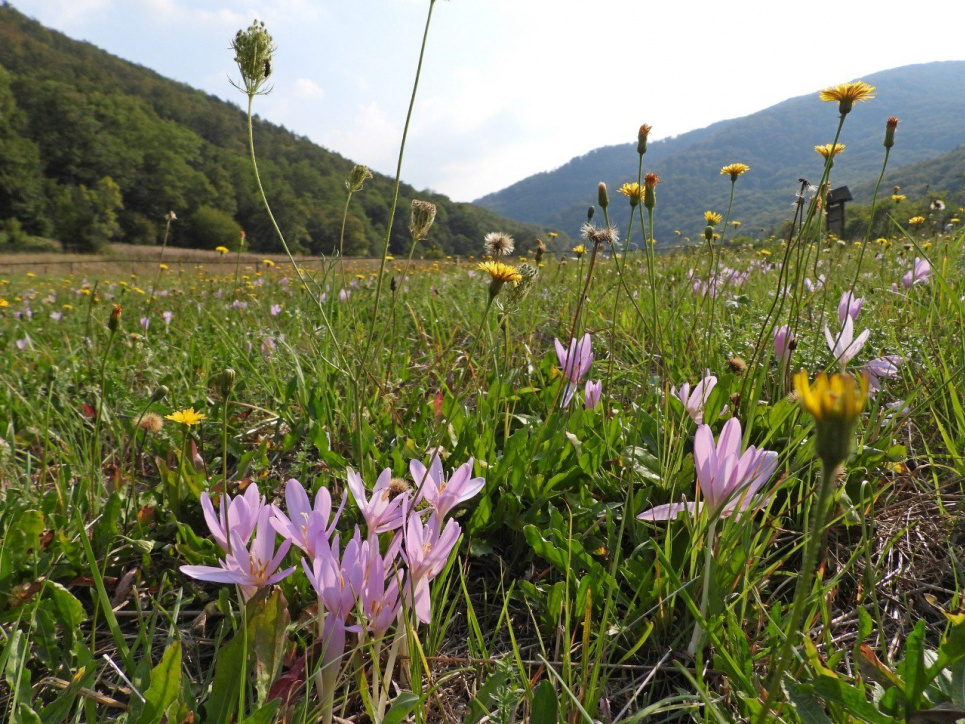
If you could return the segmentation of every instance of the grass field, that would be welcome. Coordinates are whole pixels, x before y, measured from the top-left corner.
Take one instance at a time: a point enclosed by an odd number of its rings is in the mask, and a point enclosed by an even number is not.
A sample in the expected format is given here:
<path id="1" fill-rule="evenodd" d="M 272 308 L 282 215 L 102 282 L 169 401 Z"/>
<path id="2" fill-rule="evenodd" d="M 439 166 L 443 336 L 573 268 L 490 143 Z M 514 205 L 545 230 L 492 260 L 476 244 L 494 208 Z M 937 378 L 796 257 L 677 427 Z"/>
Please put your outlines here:
<path id="1" fill-rule="evenodd" d="M 306 269 L 306 289 L 283 261 L 228 269 L 201 254 L 163 271 L 107 272 L 42 273 L 46 258 L 3 278 L 2 479 L 0 575 L 5 711 L 9 721 L 192 721 L 228 721 L 242 705 L 251 721 L 313 721 L 326 714 L 354 721 L 517 721 L 733 720 L 758 713 L 785 638 L 793 642 L 781 686 L 772 698 L 773 718 L 808 721 L 801 708 L 817 707 L 834 721 L 889 721 L 946 702 L 961 705 L 953 685 L 962 672 L 959 529 L 965 424 L 959 392 L 963 368 L 962 237 L 908 238 L 870 242 L 866 251 L 819 238 L 746 250 L 692 249 L 654 258 L 587 253 L 542 261 L 536 276 L 494 288 L 474 262 L 388 263 L 385 297 L 374 320 L 376 273 L 330 262 Z M 298 511 L 288 479 L 332 497 L 313 514 L 328 528 L 356 470 L 369 489 L 389 469 L 370 501 L 353 491 L 325 544 L 334 570 L 351 579 L 349 556 L 386 555 L 377 595 L 361 584 L 343 609 L 302 569 L 299 533 L 280 567 L 295 570 L 274 585 L 225 586 L 185 575 L 181 565 L 217 567 L 226 553 L 210 538 L 201 504 L 235 496 L 235 546 L 276 545 L 274 529 L 258 519 L 261 502 Z M 854 450 L 822 477 L 828 435 L 800 405 L 790 376 L 837 367 L 848 375 L 871 369 L 881 387 L 831 437 Z M 726 456 L 752 443 L 761 452 L 739 471 Z M 413 540 L 444 555 L 420 569 Z M 901 280 L 927 254 L 932 270 L 908 284 Z M 380 623 L 366 606 L 373 595 L 392 615 Z M 842 351 L 841 337 L 868 328 L 866 340 Z M 829 478 L 825 527 L 812 528 Z M 682 499 L 703 501 L 703 508 L 667 511 Z M 709 464 L 707 443 L 727 432 Z M 808 580 L 796 614 L 794 586 Z M 401 555 L 389 545 L 400 529 Z"/>

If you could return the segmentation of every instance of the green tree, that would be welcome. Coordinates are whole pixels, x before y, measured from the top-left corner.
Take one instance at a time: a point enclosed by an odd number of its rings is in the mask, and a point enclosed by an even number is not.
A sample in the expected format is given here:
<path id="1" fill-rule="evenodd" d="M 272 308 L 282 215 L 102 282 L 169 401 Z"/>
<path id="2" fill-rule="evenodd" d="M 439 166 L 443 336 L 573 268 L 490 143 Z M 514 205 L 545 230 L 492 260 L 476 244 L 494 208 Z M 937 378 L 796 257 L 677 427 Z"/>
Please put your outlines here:
<path id="1" fill-rule="evenodd" d="M 57 198 L 55 214 L 55 230 L 66 250 L 87 253 L 98 252 L 119 230 L 118 213 L 123 207 L 119 186 L 109 177 L 103 177 L 90 188 L 82 184 L 75 187 L 64 187 Z"/>

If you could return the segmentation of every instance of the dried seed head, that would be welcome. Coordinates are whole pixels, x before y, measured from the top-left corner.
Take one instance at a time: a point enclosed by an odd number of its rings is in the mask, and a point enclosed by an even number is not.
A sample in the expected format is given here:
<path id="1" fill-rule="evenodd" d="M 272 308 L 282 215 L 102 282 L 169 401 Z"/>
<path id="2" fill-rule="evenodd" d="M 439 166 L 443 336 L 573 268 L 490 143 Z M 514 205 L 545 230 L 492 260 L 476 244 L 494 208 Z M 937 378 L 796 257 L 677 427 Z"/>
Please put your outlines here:
<path id="1" fill-rule="evenodd" d="M 889 149 L 893 147 L 895 131 L 900 120 L 896 117 L 891 117 L 887 119 L 885 136 L 883 146 Z M 896 187 L 895 193 L 898 194 L 898 187 Z"/>
<path id="2" fill-rule="evenodd" d="M 728 361 L 728 365 L 731 371 L 736 374 L 741 374 L 745 371 L 747 366 L 745 361 L 739 357 L 733 357 Z"/>
<path id="3" fill-rule="evenodd" d="M 139 428 L 148 433 L 157 433 L 162 429 L 164 424 L 163 419 L 161 416 L 155 413 L 146 413 L 141 419 L 139 423 Z"/>
<path id="4" fill-rule="evenodd" d="M 112 309 L 108 322 L 108 327 L 111 332 L 115 332 L 118 330 L 122 311 L 122 308 L 120 304 L 115 304 Z"/>
<path id="5" fill-rule="evenodd" d="M 513 237 L 503 232 L 489 232 L 484 239 L 484 247 L 485 253 L 495 258 L 511 255 L 515 248 L 515 243 Z"/>
<path id="6" fill-rule="evenodd" d="M 436 206 L 431 202 L 420 200 L 413 200 L 411 205 L 410 224 L 410 231 L 414 240 L 418 241 L 426 238 L 427 234 L 434 222 L 436 214 Z"/>
<path id="7" fill-rule="evenodd" d="M 407 481 L 401 478 L 392 477 L 388 489 L 388 494 L 390 499 L 394 499 L 398 496 L 407 492 L 411 489 Z"/>

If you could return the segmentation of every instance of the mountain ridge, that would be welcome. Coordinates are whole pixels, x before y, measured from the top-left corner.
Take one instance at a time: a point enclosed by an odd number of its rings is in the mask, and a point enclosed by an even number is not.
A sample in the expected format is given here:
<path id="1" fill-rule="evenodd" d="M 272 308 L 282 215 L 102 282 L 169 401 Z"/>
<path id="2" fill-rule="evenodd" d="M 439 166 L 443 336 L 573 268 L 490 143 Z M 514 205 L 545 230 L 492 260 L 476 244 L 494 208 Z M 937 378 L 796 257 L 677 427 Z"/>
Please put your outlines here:
<path id="1" fill-rule="evenodd" d="M 207 248 L 236 245 L 242 228 L 251 250 L 280 251 L 280 246 L 258 194 L 248 153 L 245 113 L 233 104 L 46 27 L 5 3 L 0 4 L 0 224 L 22 226 L 28 233 L 59 238 L 73 248 L 91 250 L 114 237 L 135 243 L 158 243 L 165 230 L 164 216 L 172 209 L 180 219 L 172 226 L 170 244 Z M 253 126 L 261 175 L 275 216 L 294 250 L 327 254 L 338 248 L 342 230 L 342 212 L 352 160 L 255 116 Z M 523 249 L 533 246 L 538 235 L 548 238 L 547 230 L 501 217 L 492 211 L 402 183 L 390 237 L 390 253 L 406 254 L 411 246 L 408 206 L 416 197 L 437 204 L 436 224 L 417 254 L 480 254 L 484 234 L 497 228 L 517 236 Z M 389 218 L 394 179 L 377 173 L 352 200 L 345 226 L 344 253 L 362 256 L 381 253 Z"/>
<path id="2" fill-rule="evenodd" d="M 719 177 L 719 168 L 731 162 L 750 164 L 752 170 L 738 180 L 732 217 L 754 232 L 776 225 L 792 214 L 791 205 L 799 178 L 819 179 L 823 161 L 811 148 L 833 140 L 838 117 L 836 104 L 821 103 L 816 92 L 791 98 L 746 116 L 719 121 L 706 127 L 652 142 L 644 159 L 644 172 L 655 171 L 661 178 L 655 212 L 655 238 L 663 244 L 676 238 L 673 230 L 682 230 L 681 236 L 697 236 L 702 228 L 704 210 L 726 211 L 730 181 Z M 939 61 L 898 67 L 866 76 L 864 80 L 877 86 L 877 97 L 855 107 L 846 119 L 840 140 L 848 148 L 837 158 L 831 179 L 834 185 L 859 184 L 879 174 L 884 155 L 882 143 L 886 118 L 897 115 L 901 120 L 889 166 L 906 166 L 948 152 L 965 142 L 960 118 L 965 114 L 965 61 Z M 529 176 L 504 189 L 477 199 L 476 203 L 516 219 L 555 226 L 572 233 L 585 218 L 587 206 L 595 203 L 597 182 L 605 181 L 611 192 L 610 217 L 619 229 L 626 229 L 629 207 L 613 199 L 614 191 L 624 182 L 637 181 L 636 141 L 602 147 L 572 159 L 556 169 Z"/>

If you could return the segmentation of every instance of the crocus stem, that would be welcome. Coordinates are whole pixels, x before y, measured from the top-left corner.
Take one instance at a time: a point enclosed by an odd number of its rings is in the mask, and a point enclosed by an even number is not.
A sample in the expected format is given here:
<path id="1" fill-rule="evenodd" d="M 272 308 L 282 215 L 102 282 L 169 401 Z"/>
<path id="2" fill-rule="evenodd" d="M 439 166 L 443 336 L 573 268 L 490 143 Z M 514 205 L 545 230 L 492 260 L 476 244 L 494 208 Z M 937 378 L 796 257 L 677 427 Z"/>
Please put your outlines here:
<path id="1" fill-rule="evenodd" d="M 373 641 L 371 654 L 372 668 L 371 701 L 374 708 L 381 702 L 380 688 L 382 673 L 380 670 L 380 662 L 382 646 L 382 638 L 377 638 Z M 382 716 L 382 712 L 378 712 L 378 719 L 381 720 Z"/>
<path id="2" fill-rule="evenodd" d="M 824 534 L 833 493 L 838 467 L 822 465 L 822 477 L 811 518 L 811 523 L 805 543 L 803 560 L 797 580 L 790 614 L 786 628 L 784 640 L 774 665 L 763 705 L 755 720 L 755 724 L 762 724 L 767 716 L 770 703 L 774 700 L 802 626 L 807 601 L 813 588 L 815 573 L 819 556 L 824 544 Z"/>
<path id="3" fill-rule="evenodd" d="M 703 642 L 704 632 L 701 621 L 706 620 L 709 603 L 710 584 L 712 573 L 713 553 L 716 529 L 718 518 L 714 513 L 708 523 L 705 551 L 701 601 L 699 607 L 699 614 L 687 652 L 693 657 L 701 646 Z"/>
<path id="4" fill-rule="evenodd" d="M 378 717 L 380 722 L 384 717 L 385 711 L 388 704 L 388 699 L 391 682 L 395 664 L 397 658 L 404 641 L 405 631 L 400 631 L 396 636 L 390 649 L 385 669 L 381 695 L 378 705 Z"/>

